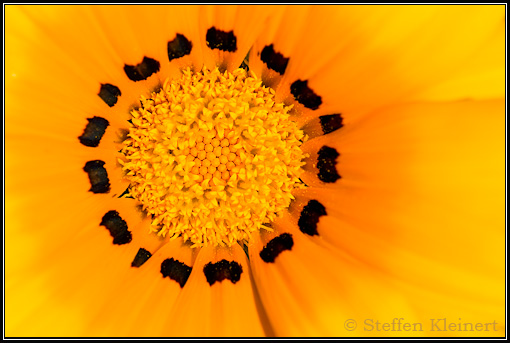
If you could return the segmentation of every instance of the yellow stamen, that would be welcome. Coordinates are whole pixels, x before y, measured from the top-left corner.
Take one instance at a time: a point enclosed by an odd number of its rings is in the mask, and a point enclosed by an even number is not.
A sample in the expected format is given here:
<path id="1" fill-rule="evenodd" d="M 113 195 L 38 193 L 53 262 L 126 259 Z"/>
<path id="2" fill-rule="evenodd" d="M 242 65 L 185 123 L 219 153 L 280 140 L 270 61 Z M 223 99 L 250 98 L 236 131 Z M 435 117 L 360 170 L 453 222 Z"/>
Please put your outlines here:
<path id="1" fill-rule="evenodd" d="M 305 187 L 299 179 L 302 170 L 304 155 L 299 147 L 306 138 L 303 133 L 289 117 L 290 106 L 275 102 L 273 90 L 262 86 L 254 76 L 247 76 L 245 69 L 237 69 L 232 73 L 221 73 L 217 70 L 192 73 L 188 68 L 180 80 L 166 81 L 159 93 L 153 93 L 151 99 L 141 98 L 142 108 L 132 111 L 132 126 L 122 149 L 122 156 L 119 160 L 130 183 L 129 194 L 142 203 L 144 208 L 153 218 L 151 230 L 160 235 L 188 239 L 196 246 L 219 245 L 231 245 L 237 242 L 249 242 L 252 232 L 267 227 L 263 225 L 274 220 L 291 203 L 293 189 Z"/>

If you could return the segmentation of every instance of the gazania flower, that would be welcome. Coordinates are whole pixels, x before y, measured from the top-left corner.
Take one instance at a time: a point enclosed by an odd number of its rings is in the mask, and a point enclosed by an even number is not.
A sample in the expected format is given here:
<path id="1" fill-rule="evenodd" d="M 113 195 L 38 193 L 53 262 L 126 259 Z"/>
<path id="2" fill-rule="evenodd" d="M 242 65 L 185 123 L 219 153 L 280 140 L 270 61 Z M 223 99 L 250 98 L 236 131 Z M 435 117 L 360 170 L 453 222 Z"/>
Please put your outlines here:
<path id="1" fill-rule="evenodd" d="M 504 195 L 504 6 L 5 6 L 6 219 L 5 224 L 5 335 L 13 336 L 504 336 Z"/>

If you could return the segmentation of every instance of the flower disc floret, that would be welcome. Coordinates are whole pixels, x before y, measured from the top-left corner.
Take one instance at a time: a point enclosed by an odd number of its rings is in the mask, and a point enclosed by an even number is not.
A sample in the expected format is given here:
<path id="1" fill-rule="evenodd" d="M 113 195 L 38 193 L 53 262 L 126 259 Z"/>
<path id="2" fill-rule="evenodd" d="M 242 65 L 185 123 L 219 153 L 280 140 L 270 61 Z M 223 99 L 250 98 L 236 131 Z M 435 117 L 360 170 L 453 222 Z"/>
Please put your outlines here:
<path id="1" fill-rule="evenodd" d="M 281 211 L 289 206 L 294 188 L 305 187 L 299 179 L 302 170 L 304 155 L 300 147 L 306 138 L 303 133 L 290 118 L 289 111 L 291 107 L 275 101 L 274 90 L 263 86 L 261 82 L 242 69 L 222 73 L 217 69 L 210 71 L 206 69 L 195 73 L 189 70 L 184 70 L 181 78 L 165 83 L 159 92 L 154 92 L 150 98 L 141 97 L 141 107 L 132 111 L 131 127 L 119 160 L 130 183 L 129 195 L 140 201 L 144 209 L 152 218 L 151 231 L 173 238 L 181 236 L 195 246 L 226 245 L 249 241 L 252 233 L 262 228 L 270 229 L 263 224 L 272 222 Z"/>

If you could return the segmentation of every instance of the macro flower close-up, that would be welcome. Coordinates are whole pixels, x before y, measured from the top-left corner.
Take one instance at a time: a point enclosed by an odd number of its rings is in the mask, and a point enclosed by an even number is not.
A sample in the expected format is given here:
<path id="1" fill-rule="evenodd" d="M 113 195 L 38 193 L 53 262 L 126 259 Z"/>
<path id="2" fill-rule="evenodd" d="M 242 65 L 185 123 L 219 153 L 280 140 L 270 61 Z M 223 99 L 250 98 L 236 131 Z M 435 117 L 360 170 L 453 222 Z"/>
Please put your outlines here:
<path id="1" fill-rule="evenodd" d="M 4 5 L 5 163 L 4 295 L 5 337 L 412 337 L 505 336 L 505 5 Z"/>

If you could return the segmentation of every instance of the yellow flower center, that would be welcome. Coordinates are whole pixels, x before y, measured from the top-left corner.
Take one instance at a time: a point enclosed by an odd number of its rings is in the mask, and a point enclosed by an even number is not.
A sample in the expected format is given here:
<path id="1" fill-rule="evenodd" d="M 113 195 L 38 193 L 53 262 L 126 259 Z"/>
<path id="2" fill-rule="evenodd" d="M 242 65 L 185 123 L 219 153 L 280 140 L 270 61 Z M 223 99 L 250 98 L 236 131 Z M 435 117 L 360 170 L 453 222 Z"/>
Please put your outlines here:
<path id="1" fill-rule="evenodd" d="M 132 125 L 122 151 L 121 163 L 126 177 L 130 182 L 129 194 L 140 202 L 146 212 L 152 216 L 151 231 L 173 238 L 181 236 L 195 246 L 220 245 L 231 245 L 237 242 L 249 242 L 251 233 L 262 228 L 269 229 L 265 224 L 269 223 L 291 203 L 293 189 L 305 187 L 299 179 L 304 156 L 300 146 L 306 138 L 303 133 L 289 117 L 290 106 L 275 102 L 273 89 L 261 86 L 261 82 L 241 69 L 230 72 L 220 73 L 218 69 L 194 73 L 187 69 L 179 80 L 167 81 L 159 92 L 153 93 L 150 99 L 142 97 L 141 108 L 132 111 Z"/>

